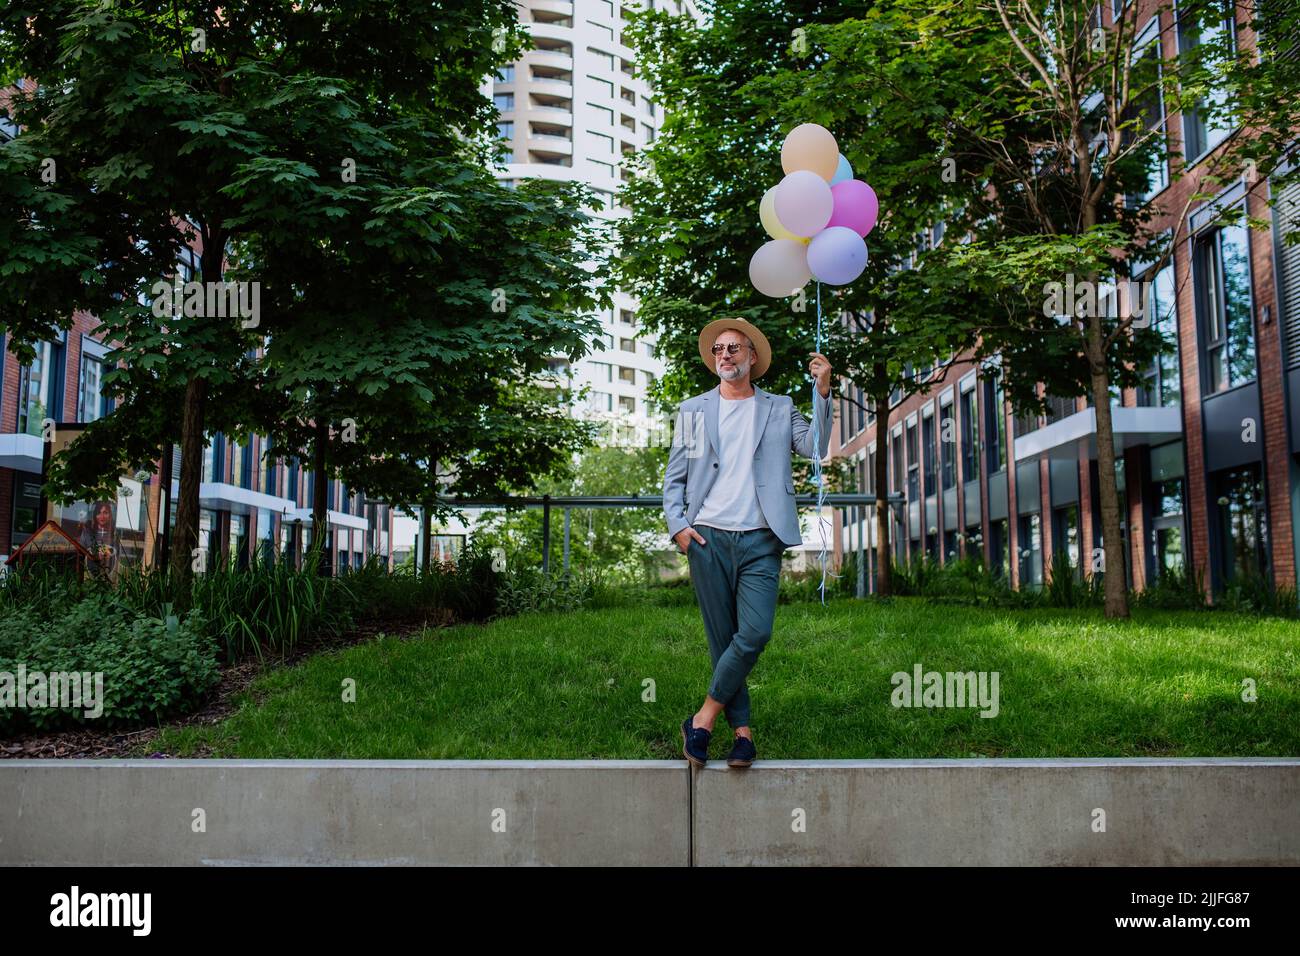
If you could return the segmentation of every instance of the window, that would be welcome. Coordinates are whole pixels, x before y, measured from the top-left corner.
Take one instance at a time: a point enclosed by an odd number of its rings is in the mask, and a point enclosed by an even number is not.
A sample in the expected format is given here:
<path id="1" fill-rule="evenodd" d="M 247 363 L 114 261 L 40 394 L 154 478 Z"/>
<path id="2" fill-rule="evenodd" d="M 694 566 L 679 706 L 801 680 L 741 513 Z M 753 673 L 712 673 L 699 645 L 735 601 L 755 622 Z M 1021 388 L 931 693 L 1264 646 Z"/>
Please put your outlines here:
<path id="1" fill-rule="evenodd" d="M 901 492 L 903 485 L 903 445 L 901 429 L 892 436 L 889 453 L 891 458 L 891 492 Z"/>
<path id="2" fill-rule="evenodd" d="M 1144 321 L 1149 321 L 1153 329 L 1160 334 L 1165 343 L 1165 351 L 1155 358 L 1138 393 L 1138 404 L 1148 406 L 1178 406 L 1181 402 L 1179 348 L 1173 263 L 1162 268 L 1151 280 L 1146 295 Z"/>
<path id="3" fill-rule="evenodd" d="M 919 478 L 920 466 L 917 441 L 917 425 L 913 422 L 906 425 L 907 467 L 907 496 L 910 501 L 916 501 L 919 497 Z"/>
<path id="4" fill-rule="evenodd" d="M 505 112 L 514 110 L 514 92 L 500 93 L 494 94 L 493 99 L 494 105 L 498 111 Z"/>
<path id="5" fill-rule="evenodd" d="M 1268 576 L 1269 566 L 1267 514 L 1258 464 L 1229 472 L 1216 479 L 1220 550 L 1224 583 L 1241 581 Z"/>
<path id="6" fill-rule="evenodd" d="M 609 73 L 614 73 L 614 58 L 612 54 L 601 51 L 594 48 L 588 47 L 587 51 L 597 62 L 601 68 L 606 69 Z"/>
<path id="7" fill-rule="evenodd" d="M 1184 525 L 1184 503 L 1185 489 L 1184 446 L 1180 440 L 1148 449 L 1150 479 L 1146 495 L 1151 515 L 1150 519 L 1151 553 L 1154 575 L 1157 579 L 1168 573 L 1178 573 L 1184 569 L 1186 558 L 1186 533 Z"/>
<path id="8" fill-rule="evenodd" d="M 620 338 L 619 342 L 619 346 L 622 351 L 631 353 L 635 353 L 635 342 L 633 339 L 625 338 Z"/>
<path id="9" fill-rule="evenodd" d="M 588 76 L 588 78 L 599 90 L 600 94 L 612 100 L 614 97 L 614 86 L 612 82 L 593 76 Z M 610 125 L 613 126 L 613 115 L 611 110 L 610 115 Z"/>
<path id="10" fill-rule="evenodd" d="M 1131 206 L 1143 205 L 1169 184 L 1165 132 L 1165 112 L 1161 87 L 1162 69 L 1162 57 L 1158 18 L 1154 18 L 1135 42 L 1131 82 L 1135 97 L 1125 120 L 1137 122 L 1125 134 L 1126 144 L 1130 144 L 1139 137 L 1146 136 L 1150 141 L 1149 147 L 1144 145 L 1141 150 L 1148 158 L 1146 189 L 1141 194 L 1130 197 Z"/>
<path id="11" fill-rule="evenodd" d="M 927 497 L 936 494 L 936 463 L 934 450 L 935 436 L 934 419 L 933 415 L 922 416 L 922 458 L 924 482 L 924 492 Z"/>
<path id="12" fill-rule="evenodd" d="M 21 372 L 19 390 L 20 398 L 17 428 L 19 433 L 42 436 L 44 419 L 58 419 L 58 402 L 60 389 L 57 382 L 62 346 L 48 341 L 39 343 L 35 347 L 35 356 L 30 364 L 24 366 Z"/>
<path id="13" fill-rule="evenodd" d="M 273 561 L 275 554 L 275 545 L 273 535 L 274 527 L 272 513 L 269 509 L 257 509 L 257 531 L 258 557 L 261 562 L 268 564 Z"/>
<path id="14" fill-rule="evenodd" d="M 1081 580 L 1082 571 L 1080 562 L 1079 525 L 1077 505 L 1071 505 L 1054 510 L 1052 522 L 1053 544 L 1053 574 L 1062 574 L 1071 569 L 1075 580 Z"/>
<path id="15" fill-rule="evenodd" d="M 1006 422 L 1001 377 L 997 371 L 993 371 L 982 380 L 984 389 L 985 406 L 988 419 L 986 423 L 987 445 L 987 466 L 990 474 L 1004 470 L 1006 466 Z"/>
<path id="16" fill-rule="evenodd" d="M 230 514 L 230 542 L 232 550 L 231 557 L 236 568 L 242 569 L 248 566 L 249 551 L 248 516 L 241 514 Z"/>
<path id="17" fill-rule="evenodd" d="M 278 477 L 275 460 L 272 456 L 270 443 L 269 440 L 263 442 L 263 455 L 260 465 L 260 490 L 267 494 L 274 495 L 278 494 L 277 481 Z"/>
<path id="18" fill-rule="evenodd" d="M 961 393 L 961 435 L 963 471 L 963 482 L 977 481 L 980 475 L 978 449 L 979 443 L 978 404 L 975 390 L 972 388 Z"/>
<path id="19" fill-rule="evenodd" d="M 989 552 L 992 572 L 997 576 L 1005 576 L 1009 574 L 1009 550 L 1008 519 L 1003 519 L 989 521 L 990 539 Z"/>
<path id="20" fill-rule="evenodd" d="M 250 437 L 243 444 L 237 443 L 232 443 L 232 463 L 231 482 L 243 488 L 251 488 L 252 460 L 252 441 Z"/>
<path id="21" fill-rule="evenodd" d="M 632 384 L 635 384 L 635 369 L 621 366 L 619 368 L 619 375 L 620 381 Z"/>
<path id="22" fill-rule="evenodd" d="M 1224 56 L 1235 52 L 1235 25 L 1230 8 L 1225 5 L 1220 8 L 1219 18 L 1204 24 L 1197 24 L 1194 16 L 1186 16 L 1179 12 L 1179 38 L 1180 50 L 1189 61 L 1214 72 Z M 1224 109 L 1228 101 L 1226 91 L 1212 88 L 1193 108 L 1183 114 L 1185 160 L 1190 164 L 1216 147 L 1232 129 L 1231 122 Z"/>
<path id="23" fill-rule="evenodd" d="M 952 402 L 940 406 L 940 466 L 942 477 L 942 488 L 946 490 L 955 486 L 955 440 L 956 432 Z"/>
<path id="24" fill-rule="evenodd" d="M 502 121 L 497 123 L 497 133 L 499 138 L 509 140 L 514 138 L 514 121 Z"/>
<path id="25" fill-rule="evenodd" d="M 1247 230 L 1244 226 L 1234 225 L 1216 230 L 1207 238 L 1198 242 L 1196 251 L 1197 295 L 1204 338 L 1205 360 L 1207 364 L 1209 392 L 1221 391 L 1255 379 L 1255 355 L 1251 297 L 1252 293 Z"/>
<path id="26" fill-rule="evenodd" d="M 1036 514 L 1020 516 L 1018 520 L 1018 534 L 1020 587 L 1024 588 L 1037 589 L 1043 584 L 1043 569 L 1040 515 Z"/>
<path id="27" fill-rule="evenodd" d="M 223 440 L 221 435 L 218 433 L 209 437 L 204 449 L 203 468 L 201 481 L 210 483 L 224 480 L 223 458 L 222 451 Z"/>
<path id="28" fill-rule="evenodd" d="M 630 414 L 635 414 L 635 398 L 628 396 L 620 396 L 618 400 L 620 411 Z"/>
<path id="29" fill-rule="evenodd" d="M 515 66 L 513 63 L 502 66 L 498 71 L 495 78 L 497 82 L 506 83 L 512 83 L 515 79 Z"/>
<path id="30" fill-rule="evenodd" d="M 107 369 L 105 358 L 109 349 L 96 340 L 83 336 L 81 344 L 81 366 L 79 374 L 77 420 L 83 422 L 91 422 L 103 417 L 111 410 L 111 403 L 103 390 L 103 377 Z"/>

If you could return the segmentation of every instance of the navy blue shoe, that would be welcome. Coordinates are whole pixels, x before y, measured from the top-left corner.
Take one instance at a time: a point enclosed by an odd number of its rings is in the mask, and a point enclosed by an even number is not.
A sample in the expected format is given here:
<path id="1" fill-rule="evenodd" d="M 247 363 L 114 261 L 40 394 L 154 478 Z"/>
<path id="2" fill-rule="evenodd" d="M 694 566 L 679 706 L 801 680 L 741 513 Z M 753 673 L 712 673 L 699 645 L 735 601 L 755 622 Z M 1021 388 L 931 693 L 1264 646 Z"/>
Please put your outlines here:
<path id="1" fill-rule="evenodd" d="M 705 728 L 692 728 L 693 715 L 687 717 L 682 726 L 683 746 L 683 754 L 690 763 L 697 767 L 704 767 L 708 758 L 708 749 L 712 734 Z"/>
<path id="2" fill-rule="evenodd" d="M 748 768 L 756 757 L 756 749 L 752 741 L 748 737 L 737 736 L 734 741 L 733 746 L 727 758 L 727 765 L 731 767 Z"/>

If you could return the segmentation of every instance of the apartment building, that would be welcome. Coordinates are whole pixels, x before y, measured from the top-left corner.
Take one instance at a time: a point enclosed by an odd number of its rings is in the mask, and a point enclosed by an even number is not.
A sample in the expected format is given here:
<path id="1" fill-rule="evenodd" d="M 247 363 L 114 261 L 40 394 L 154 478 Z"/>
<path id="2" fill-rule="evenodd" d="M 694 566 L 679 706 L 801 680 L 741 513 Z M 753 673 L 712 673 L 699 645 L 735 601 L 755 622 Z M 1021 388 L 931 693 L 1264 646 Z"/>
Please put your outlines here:
<path id="1" fill-rule="evenodd" d="M 42 498 L 46 421 L 55 423 L 51 431 L 65 441 L 82 426 L 113 412 L 113 401 L 102 388 L 109 347 L 99 338 L 95 318 L 80 312 L 74 314 L 72 327 L 38 346 L 34 361 L 22 365 L 5 344 L 0 371 L 0 556 L 4 561 L 48 518 L 54 518 L 76 538 L 89 526 L 93 502 L 79 502 L 68 506 L 48 505 Z M 228 560 L 243 565 L 253 558 L 279 556 L 298 563 L 311 542 L 312 473 L 296 460 L 265 459 L 267 440 L 259 435 L 237 442 L 219 433 L 210 436 L 204 454 L 200 490 L 200 540 L 205 565 Z M 169 470 L 161 460 L 143 470 L 121 478 L 116 501 L 108 501 L 123 564 L 151 565 L 159 558 L 163 527 L 174 527 L 180 470 L 180 449 L 174 445 Z M 328 486 L 329 541 L 326 546 L 335 569 L 359 567 L 372 554 L 390 564 L 391 507 L 366 500 L 335 479 Z M 160 488 L 170 474 L 170 503 L 163 502 Z"/>
<path id="2" fill-rule="evenodd" d="M 635 50 L 628 46 L 624 33 L 631 10 L 649 8 L 700 18 L 696 5 L 688 0 L 520 0 L 519 15 L 533 39 L 531 49 L 484 81 L 483 90 L 501 113 L 497 131 L 509 150 L 494 175 L 508 186 L 530 177 L 582 182 L 595 188 L 601 204 L 589 212 L 610 221 L 628 213 L 618 202 L 618 189 L 633 175 L 619 164 L 654 141 L 664 115 L 647 82 L 638 75 Z M 549 363 L 548 376 L 557 385 L 587 394 L 572 410 L 574 415 L 603 423 L 600 441 L 608 445 L 643 446 L 669 441 L 666 422 L 652 412 L 647 391 L 663 372 L 665 364 L 655 354 L 656 337 L 645 332 L 637 319 L 637 299 L 620 289 L 613 289 L 613 306 L 601 318 L 600 347 L 575 362 L 557 354 Z M 472 533 L 479 512 L 470 510 L 466 519 L 441 522 L 433 541 L 434 558 L 452 558 Z M 418 550 L 418 521 L 401 515 L 397 520 L 399 548 Z"/>
<path id="3" fill-rule="evenodd" d="M 495 172 L 508 185 L 528 176 L 583 182 L 596 189 L 602 205 L 592 212 L 606 219 L 619 219 L 628 211 L 618 203 L 617 190 L 633 175 L 619 164 L 653 142 L 664 116 L 651 88 L 638 72 L 635 53 L 624 34 L 631 9 L 652 8 L 699 18 L 695 4 L 686 0 L 525 0 L 517 6 L 534 43 L 521 59 L 504 67 L 485 87 L 501 114 L 499 132 L 509 147 L 506 164 Z M 603 347 L 572 364 L 558 355 L 550 366 L 553 376 L 576 389 L 590 387 L 586 405 L 575 412 L 621 425 L 618 437 L 611 429 L 611 441 L 649 441 L 658 424 L 647 403 L 647 390 L 663 372 L 663 362 L 655 356 L 655 336 L 644 333 L 637 319 L 637 301 L 622 290 L 614 289 L 614 305 L 602 318 Z"/>
<path id="4" fill-rule="evenodd" d="M 1212 592 L 1251 577 L 1264 577 L 1280 587 L 1296 586 L 1297 526 L 1300 521 L 1300 246 L 1283 244 L 1300 210 L 1300 186 L 1290 186 L 1276 211 L 1265 201 L 1272 184 L 1240 180 L 1220 186 L 1203 180 L 1205 161 L 1230 133 L 1169 110 L 1164 119 L 1171 155 L 1187 154 L 1189 174 L 1175 183 L 1168 168 L 1154 170 L 1146 200 L 1176 211 L 1196 191 L 1214 195 L 1194 206 L 1169 263 L 1157 272 L 1139 263 L 1107 293 L 1117 309 L 1127 309 L 1128 280 L 1151 283 L 1151 320 L 1177 347 L 1146 370 L 1143 386 L 1111 395 L 1129 585 L 1141 589 L 1171 571 L 1196 570 Z M 934 385 L 891 406 L 887 435 L 879 435 L 865 398 L 847 382 L 837 412 L 831 452 L 853 462 L 860 487 L 874 493 L 874 455 L 887 441 L 889 491 L 905 498 L 891 513 L 891 545 L 896 562 L 927 556 L 941 563 L 972 554 L 1005 573 L 1014 587 L 1042 587 L 1056 559 L 1068 561 L 1076 577 L 1099 569 L 1102 544 L 1094 410 L 1090 398 L 1051 398 L 1048 415 L 1017 416 L 1003 399 L 997 363 L 956 362 Z M 835 528 L 837 556 L 866 547 L 869 589 L 876 570 L 873 510 L 842 510 Z M 1153 11 L 1138 30 L 1150 43 L 1183 43 L 1174 10 Z M 1233 206 L 1272 223 L 1269 229 L 1213 225 L 1219 210 Z"/>

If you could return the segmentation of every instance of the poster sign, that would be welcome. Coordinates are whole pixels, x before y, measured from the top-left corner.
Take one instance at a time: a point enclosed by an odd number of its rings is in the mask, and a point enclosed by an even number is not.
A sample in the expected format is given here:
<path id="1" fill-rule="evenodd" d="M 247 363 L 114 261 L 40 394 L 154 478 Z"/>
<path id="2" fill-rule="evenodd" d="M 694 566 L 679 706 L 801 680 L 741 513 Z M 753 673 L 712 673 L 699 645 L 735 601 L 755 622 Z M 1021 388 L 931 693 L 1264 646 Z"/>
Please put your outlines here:
<path id="1" fill-rule="evenodd" d="M 47 501 L 46 516 L 82 547 L 89 556 L 88 569 L 115 579 L 123 567 L 140 567 L 145 559 L 146 543 L 151 523 L 148 508 L 150 484 L 156 478 L 132 472 L 121 476 L 114 499 L 82 500 L 64 504 Z M 48 446 L 46 464 L 70 446 L 80 434 L 84 425 L 56 425 Z"/>

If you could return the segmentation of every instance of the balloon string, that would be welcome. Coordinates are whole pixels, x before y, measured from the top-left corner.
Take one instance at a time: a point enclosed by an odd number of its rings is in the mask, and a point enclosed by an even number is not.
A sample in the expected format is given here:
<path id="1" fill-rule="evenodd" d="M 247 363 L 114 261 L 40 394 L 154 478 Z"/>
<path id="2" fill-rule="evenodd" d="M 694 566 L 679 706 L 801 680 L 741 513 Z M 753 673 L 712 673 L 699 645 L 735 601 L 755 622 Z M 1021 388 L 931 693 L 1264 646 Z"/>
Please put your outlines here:
<path id="1" fill-rule="evenodd" d="M 818 558 L 822 571 L 821 582 L 819 588 L 821 603 L 825 605 L 825 595 L 826 579 L 828 575 L 837 579 L 841 576 L 828 572 L 828 551 L 827 530 L 831 522 L 823 516 L 824 504 L 826 494 L 820 452 L 820 416 L 817 411 L 817 402 L 818 394 L 817 381 L 815 377 L 812 384 L 813 394 L 813 410 L 812 433 L 813 453 L 812 479 L 817 491 L 817 519 L 820 547 Z M 822 329 L 821 284 L 819 280 L 816 285 L 817 315 L 815 342 L 815 351 L 820 353 L 822 346 Z"/>

